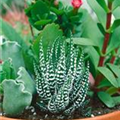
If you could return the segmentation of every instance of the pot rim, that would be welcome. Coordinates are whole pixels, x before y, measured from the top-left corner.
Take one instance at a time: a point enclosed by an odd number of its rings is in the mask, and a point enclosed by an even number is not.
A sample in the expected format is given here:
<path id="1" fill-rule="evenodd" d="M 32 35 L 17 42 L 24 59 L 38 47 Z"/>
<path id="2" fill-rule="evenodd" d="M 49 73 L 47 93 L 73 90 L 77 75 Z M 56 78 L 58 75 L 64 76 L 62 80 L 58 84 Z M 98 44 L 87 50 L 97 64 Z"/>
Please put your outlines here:
<path id="1" fill-rule="evenodd" d="M 72 120 L 120 120 L 120 110 L 118 110 L 116 111 L 102 115 L 89 118 L 75 119 Z M 21 119 L 9 118 L 4 116 L 0 116 L 0 120 L 24 120 L 26 119 Z"/>

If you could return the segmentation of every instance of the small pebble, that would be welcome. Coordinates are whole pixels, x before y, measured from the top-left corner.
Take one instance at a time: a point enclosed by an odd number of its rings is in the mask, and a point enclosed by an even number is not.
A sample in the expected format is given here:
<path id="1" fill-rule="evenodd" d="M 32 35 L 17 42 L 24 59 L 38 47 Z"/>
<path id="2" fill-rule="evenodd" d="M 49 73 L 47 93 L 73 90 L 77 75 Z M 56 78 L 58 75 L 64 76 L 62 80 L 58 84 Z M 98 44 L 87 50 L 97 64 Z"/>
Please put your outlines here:
<path id="1" fill-rule="evenodd" d="M 101 112 L 98 112 L 98 114 L 101 114 Z"/>
<path id="2" fill-rule="evenodd" d="M 46 114 L 45 117 L 46 119 L 48 116 L 48 114 Z"/>
<path id="3" fill-rule="evenodd" d="M 36 115 L 36 112 L 34 112 L 33 115 Z"/>
<path id="4" fill-rule="evenodd" d="M 91 116 L 91 117 L 95 117 L 92 113 Z"/>
<path id="5" fill-rule="evenodd" d="M 31 110 L 32 113 L 36 111 L 35 110 L 33 107 Z"/>

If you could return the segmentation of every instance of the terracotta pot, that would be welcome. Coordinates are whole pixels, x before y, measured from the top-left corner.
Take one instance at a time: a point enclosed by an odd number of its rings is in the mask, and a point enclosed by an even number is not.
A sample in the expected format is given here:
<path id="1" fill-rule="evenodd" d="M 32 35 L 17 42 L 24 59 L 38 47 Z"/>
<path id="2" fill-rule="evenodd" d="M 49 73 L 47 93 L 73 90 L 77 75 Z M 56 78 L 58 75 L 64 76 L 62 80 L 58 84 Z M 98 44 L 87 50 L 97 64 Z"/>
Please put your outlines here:
<path id="1" fill-rule="evenodd" d="M 91 118 L 77 119 L 73 119 L 76 120 L 120 120 L 120 111 L 116 111 L 108 114 L 95 117 Z M 4 117 L 0 116 L 0 120 L 22 120 L 20 119 L 16 119 Z"/>

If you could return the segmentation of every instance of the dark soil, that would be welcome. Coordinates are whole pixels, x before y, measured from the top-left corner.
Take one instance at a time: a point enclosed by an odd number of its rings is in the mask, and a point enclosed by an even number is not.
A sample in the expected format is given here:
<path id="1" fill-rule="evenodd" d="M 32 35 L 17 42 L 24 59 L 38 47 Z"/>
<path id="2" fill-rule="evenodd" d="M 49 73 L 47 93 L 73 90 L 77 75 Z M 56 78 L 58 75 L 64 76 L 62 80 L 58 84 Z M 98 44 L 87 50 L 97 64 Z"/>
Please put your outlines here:
<path id="1" fill-rule="evenodd" d="M 36 107 L 30 106 L 32 107 L 26 108 L 26 109 L 24 113 L 18 117 L 17 118 L 28 120 L 51 120 L 66 119 L 64 120 L 68 119 L 83 118 L 81 113 L 79 110 L 75 111 L 76 112 L 68 117 L 66 117 L 64 118 L 63 116 L 59 115 L 60 116 L 56 115 L 52 115 L 47 113 L 40 112 L 40 110 Z M 120 110 L 120 105 L 116 106 L 115 107 L 110 109 L 111 108 L 107 108 L 97 97 L 87 106 L 91 107 L 92 106 L 91 112 L 90 116 L 93 117 L 100 115 L 101 115 L 112 112 L 118 110 Z M 87 117 L 89 116 L 84 116 L 84 118 Z M 1 109 L 0 111 L 1 113 Z"/>

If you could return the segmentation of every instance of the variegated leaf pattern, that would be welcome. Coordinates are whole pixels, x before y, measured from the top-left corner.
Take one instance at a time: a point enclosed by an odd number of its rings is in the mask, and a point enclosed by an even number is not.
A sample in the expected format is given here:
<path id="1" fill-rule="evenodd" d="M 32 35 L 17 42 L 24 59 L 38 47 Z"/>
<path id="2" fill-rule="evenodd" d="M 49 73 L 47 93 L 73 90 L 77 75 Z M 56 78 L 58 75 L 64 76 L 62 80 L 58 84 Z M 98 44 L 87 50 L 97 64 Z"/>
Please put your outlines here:
<path id="1" fill-rule="evenodd" d="M 44 111 L 49 112 L 54 114 L 58 114 L 62 113 L 63 114 L 68 115 L 76 110 L 82 106 L 85 100 L 87 92 L 89 85 L 88 76 L 89 78 L 89 63 L 85 68 L 84 55 L 82 52 L 80 59 L 78 56 L 80 55 L 78 54 L 79 50 L 77 46 L 77 49 L 72 42 L 72 40 L 70 44 L 69 50 L 66 50 L 67 46 L 67 44 L 59 39 L 56 39 L 53 43 L 51 47 L 48 47 L 47 54 L 45 60 L 44 53 L 42 44 L 42 40 L 40 40 L 39 48 L 39 64 L 35 63 L 34 64 L 34 69 L 36 77 L 36 87 L 38 94 L 40 98 L 37 104 L 43 112 Z"/>

